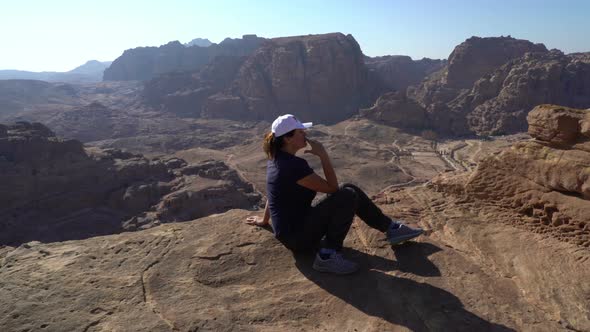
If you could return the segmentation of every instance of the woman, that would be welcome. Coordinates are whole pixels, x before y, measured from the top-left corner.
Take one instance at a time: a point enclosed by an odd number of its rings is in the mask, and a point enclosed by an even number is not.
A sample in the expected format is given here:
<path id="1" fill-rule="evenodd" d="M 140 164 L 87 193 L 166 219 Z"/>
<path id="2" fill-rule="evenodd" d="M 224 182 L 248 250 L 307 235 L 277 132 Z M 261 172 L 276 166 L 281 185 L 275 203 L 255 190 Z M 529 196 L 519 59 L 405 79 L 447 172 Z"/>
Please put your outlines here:
<path id="1" fill-rule="evenodd" d="M 340 252 L 345 238 L 353 221 L 355 214 L 371 227 L 386 233 L 387 237 L 392 245 L 416 237 L 422 233 L 422 229 L 414 229 L 393 221 L 383 213 L 367 196 L 362 190 L 351 184 L 338 185 L 338 180 L 326 150 L 319 142 L 306 138 L 305 129 L 311 127 L 311 123 L 301 123 L 292 115 L 288 114 L 280 116 L 273 122 L 270 133 L 265 136 L 263 148 L 268 158 L 267 165 L 267 200 L 263 217 L 250 217 L 246 219 L 249 224 L 264 226 L 268 225 L 271 218 L 275 237 L 288 248 L 294 251 L 318 250 L 313 265 L 314 270 L 339 274 L 347 274 L 355 272 L 358 268 L 357 264 L 343 258 Z M 305 159 L 297 157 L 295 153 L 308 145 L 310 149 L 304 151 L 320 158 L 325 178 L 318 175 L 309 166 Z M 312 202 L 317 192 L 327 193 L 327 197 L 312 206 Z"/>

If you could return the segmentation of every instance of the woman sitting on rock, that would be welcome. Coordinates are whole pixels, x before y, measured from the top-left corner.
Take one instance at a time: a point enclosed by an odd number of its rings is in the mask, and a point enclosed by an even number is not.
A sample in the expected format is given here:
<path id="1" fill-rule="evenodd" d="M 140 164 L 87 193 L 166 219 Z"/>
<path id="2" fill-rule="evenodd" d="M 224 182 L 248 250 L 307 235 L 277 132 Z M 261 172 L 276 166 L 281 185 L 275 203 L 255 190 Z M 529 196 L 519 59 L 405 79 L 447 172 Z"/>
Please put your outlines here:
<path id="1" fill-rule="evenodd" d="M 271 218 L 275 237 L 290 250 L 298 252 L 318 249 L 313 266 L 315 270 L 340 274 L 354 273 L 358 268 L 357 264 L 342 257 L 341 252 L 344 240 L 356 215 L 371 227 L 386 233 L 387 238 L 391 244 L 396 244 L 418 236 L 422 233 L 422 229 L 413 229 L 389 218 L 376 206 L 360 188 L 351 184 L 338 185 L 338 180 L 328 155 L 322 144 L 314 140 L 306 139 L 305 129 L 311 127 L 312 123 L 301 123 L 292 115 L 288 114 L 280 116 L 272 123 L 271 132 L 266 135 L 264 141 L 264 151 L 268 157 L 267 166 L 267 200 L 263 217 L 247 217 L 247 223 L 260 226 L 267 226 Z M 314 172 L 305 159 L 296 156 L 296 152 L 309 145 L 310 149 L 303 152 L 320 157 L 325 179 Z M 326 197 L 313 206 L 312 202 L 317 192 L 328 193 Z"/>

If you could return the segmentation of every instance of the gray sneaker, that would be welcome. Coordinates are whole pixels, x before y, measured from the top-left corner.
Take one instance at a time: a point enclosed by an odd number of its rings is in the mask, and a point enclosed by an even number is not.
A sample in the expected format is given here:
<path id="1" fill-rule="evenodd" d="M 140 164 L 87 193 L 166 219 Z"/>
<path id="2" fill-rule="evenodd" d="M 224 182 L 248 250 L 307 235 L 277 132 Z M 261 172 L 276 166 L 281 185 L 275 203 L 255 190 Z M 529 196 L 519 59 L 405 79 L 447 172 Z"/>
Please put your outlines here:
<path id="1" fill-rule="evenodd" d="M 313 269 L 320 272 L 324 272 L 333 273 L 339 275 L 344 275 L 353 273 L 357 271 L 359 267 L 356 263 L 348 260 L 344 259 L 340 253 L 335 252 L 327 259 L 322 259 L 319 254 L 316 254 L 315 260 L 313 264 Z"/>
<path id="2" fill-rule="evenodd" d="M 405 225 L 401 223 L 392 223 L 386 233 L 387 238 L 391 245 L 395 245 L 405 241 L 409 240 L 418 236 L 422 234 L 423 230 L 419 228 L 412 228 Z M 397 224 L 400 227 L 394 228 Z"/>

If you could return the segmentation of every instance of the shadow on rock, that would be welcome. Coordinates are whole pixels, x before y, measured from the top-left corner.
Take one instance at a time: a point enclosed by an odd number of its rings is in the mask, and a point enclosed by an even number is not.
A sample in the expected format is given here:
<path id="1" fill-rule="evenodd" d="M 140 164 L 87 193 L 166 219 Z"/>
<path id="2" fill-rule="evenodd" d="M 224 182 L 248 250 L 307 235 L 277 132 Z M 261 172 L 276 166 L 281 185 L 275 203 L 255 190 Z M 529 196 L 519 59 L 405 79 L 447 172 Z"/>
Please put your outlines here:
<path id="1" fill-rule="evenodd" d="M 397 261 L 393 261 L 379 256 L 371 256 L 370 268 L 383 271 L 397 271 L 410 273 L 421 276 L 430 277 L 441 276 L 440 270 L 427 257 L 442 250 L 438 247 L 430 243 L 414 242 L 409 242 L 393 247 L 393 251 Z"/>
<path id="2" fill-rule="evenodd" d="M 360 264 L 360 271 L 350 276 L 342 276 L 320 273 L 312 269 L 313 256 L 306 254 L 295 254 L 296 265 L 303 275 L 326 291 L 348 303 L 368 315 L 379 317 L 393 324 L 404 326 L 413 331 L 514 331 L 505 326 L 489 322 L 466 309 L 458 298 L 447 291 L 429 284 L 387 274 L 386 271 L 400 271 L 423 276 L 441 276 L 438 268 L 424 257 L 419 259 L 419 255 L 429 254 L 442 250 L 432 244 L 416 243 L 396 249 L 397 262 L 351 249 L 345 249 L 345 256 Z"/>

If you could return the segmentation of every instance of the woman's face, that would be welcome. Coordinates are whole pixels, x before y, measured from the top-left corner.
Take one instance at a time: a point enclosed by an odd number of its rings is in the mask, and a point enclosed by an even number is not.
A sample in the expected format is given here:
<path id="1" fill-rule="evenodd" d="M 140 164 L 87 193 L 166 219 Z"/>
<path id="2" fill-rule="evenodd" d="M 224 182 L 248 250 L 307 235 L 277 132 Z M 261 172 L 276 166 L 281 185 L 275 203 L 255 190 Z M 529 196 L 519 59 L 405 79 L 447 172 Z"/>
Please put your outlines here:
<path id="1" fill-rule="evenodd" d="M 286 143 L 291 146 L 297 150 L 304 148 L 307 144 L 305 139 L 306 135 L 305 130 L 301 129 L 295 129 L 294 132 L 293 136 L 285 138 Z"/>

